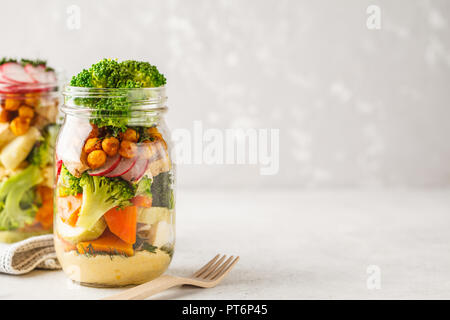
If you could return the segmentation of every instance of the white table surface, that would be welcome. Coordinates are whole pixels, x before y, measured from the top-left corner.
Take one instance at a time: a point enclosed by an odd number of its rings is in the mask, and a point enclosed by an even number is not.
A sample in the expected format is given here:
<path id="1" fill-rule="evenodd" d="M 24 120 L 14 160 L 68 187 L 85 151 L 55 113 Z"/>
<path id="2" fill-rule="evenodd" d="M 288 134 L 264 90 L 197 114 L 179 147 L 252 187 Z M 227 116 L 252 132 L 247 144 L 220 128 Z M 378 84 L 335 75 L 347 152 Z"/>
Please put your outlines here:
<path id="1" fill-rule="evenodd" d="M 188 275 L 218 252 L 240 254 L 241 260 L 221 285 L 213 289 L 175 288 L 153 297 L 155 299 L 299 299 L 438 298 L 450 299 L 450 190 L 388 191 L 291 191 L 243 192 L 227 191 L 184 191 L 178 193 L 177 214 L 177 248 L 168 274 Z M 62 272 L 35 271 L 25 276 L 0 275 L 0 299 L 97 299 L 124 289 L 101 289 L 78 286 L 67 280 Z M 367 268 L 370 264 L 378 266 L 381 272 L 381 289 L 367 289 Z"/>

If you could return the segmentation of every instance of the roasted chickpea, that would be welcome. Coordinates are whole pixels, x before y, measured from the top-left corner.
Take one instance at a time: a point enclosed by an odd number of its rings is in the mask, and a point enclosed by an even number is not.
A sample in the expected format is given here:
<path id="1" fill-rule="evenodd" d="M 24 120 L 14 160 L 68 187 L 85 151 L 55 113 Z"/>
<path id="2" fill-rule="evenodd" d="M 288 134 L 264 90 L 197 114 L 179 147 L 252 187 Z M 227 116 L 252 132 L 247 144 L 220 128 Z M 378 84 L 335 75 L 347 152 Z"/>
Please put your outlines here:
<path id="1" fill-rule="evenodd" d="M 162 143 L 163 144 L 165 149 L 167 149 L 167 145 L 164 139 L 163 139 L 161 134 L 159 133 L 155 134 L 153 134 L 152 137 L 154 140 L 154 141 L 158 141 Z"/>
<path id="2" fill-rule="evenodd" d="M 158 127 L 151 127 L 147 129 L 147 131 L 150 135 L 155 134 L 159 134 L 159 132 L 157 128 Z"/>
<path id="3" fill-rule="evenodd" d="M 10 128 L 13 133 L 17 136 L 23 135 L 24 134 L 28 132 L 30 125 L 30 120 L 29 118 L 25 118 L 15 117 L 10 124 Z"/>
<path id="4" fill-rule="evenodd" d="M 30 106 L 37 106 L 39 99 L 38 100 L 39 93 L 26 93 L 25 96 L 25 101 L 24 99 L 25 104 L 29 105 Z"/>
<path id="5" fill-rule="evenodd" d="M 11 113 L 8 111 L 2 108 L 1 107 L 0 114 L 0 122 L 4 122 L 2 123 L 9 122 L 11 119 Z"/>
<path id="6" fill-rule="evenodd" d="M 90 153 L 95 150 L 101 150 L 101 140 L 97 138 L 91 138 L 87 140 L 84 147 L 84 151 L 87 153 Z"/>
<path id="7" fill-rule="evenodd" d="M 162 142 L 165 148 L 166 149 L 167 149 L 167 145 L 165 141 L 162 137 L 161 133 L 158 131 L 157 127 L 151 127 L 147 129 L 148 134 L 151 136 L 153 142 L 154 140 L 158 141 L 158 140 Z"/>
<path id="8" fill-rule="evenodd" d="M 18 110 L 18 114 L 20 118 L 28 118 L 32 119 L 34 116 L 34 111 L 31 107 L 24 105 L 22 105 Z"/>
<path id="9" fill-rule="evenodd" d="M 108 156 L 112 156 L 111 157 L 116 155 L 118 151 L 120 142 L 119 141 L 118 139 L 114 137 L 109 137 L 111 138 L 105 138 L 102 142 L 102 147 L 103 151 L 105 151 Z"/>
<path id="10" fill-rule="evenodd" d="M 100 167 L 104 165 L 106 161 L 107 156 L 105 152 L 102 150 L 95 150 L 91 152 L 90 152 L 87 157 L 87 162 L 89 166 L 91 169 L 95 169 Z"/>
<path id="11" fill-rule="evenodd" d="M 150 135 L 152 136 L 151 137 L 152 141 L 157 142 L 161 142 L 166 150 L 167 150 L 167 145 L 164 139 L 163 139 L 161 134 L 159 133 L 154 133 Z"/>
<path id="12" fill-rule="evenodd" d="M 134 142 L 137 142 L 139 138 L 139 134 L 134 129 L 128 128 L 125 132 L 121 134 L 122 141 L 123 140 Z"/>
<path id="13" fill-rule="evenodd" d="M 125 158 L 132 158 L 136 156 L 137 154 L 137 147 L 136 143 L 129 141 L 125 140 L 121 142 L 119 152 L 120 155 Z"/>
<path id="14" fill-rule="evenodd" d="M 21 104 L 21 101 L 16 99 L 6 99 L 5 102 L 5 110 L 11 111 L 15 111 L 18 110 Z"/>

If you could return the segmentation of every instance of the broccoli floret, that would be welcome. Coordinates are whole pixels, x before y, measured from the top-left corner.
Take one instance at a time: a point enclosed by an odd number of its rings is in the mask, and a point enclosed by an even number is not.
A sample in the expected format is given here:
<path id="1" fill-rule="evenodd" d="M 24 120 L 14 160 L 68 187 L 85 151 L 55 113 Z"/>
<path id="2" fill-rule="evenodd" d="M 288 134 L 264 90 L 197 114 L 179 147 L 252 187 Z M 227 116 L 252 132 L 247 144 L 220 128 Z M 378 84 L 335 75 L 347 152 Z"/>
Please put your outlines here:
<path id="1" fill-rule="evenodd" d="M 130 74 L 121 68 L 120 64 L 116 60 L 104 59 L 99 62 L 93 65 L 90 70 L 92 75 L 92 83 L 94 87 L 99 88 L 119 88 L 124 86 L 122 82 L 129 78 Z"/>
<path id="2" fill-rule="evenodd" d="M 76 225 L 86 229 L 90 229 L 106 212 L 115 207 L 124 207 L 131 204 L 130 199 L 135 195 L 135 190 L 133 186 L 120 178 L 109 178 L 101 176 L 91 176 L 85 173 L 81 176 L 80 185 L 83 190 L 83 198 L 78 220 Z"/>
<path id="3" fill-rule="evenodd" d="M 125 75 L 121 75 L 121 69 L 119 63 L 115 60 L 108 59 L 104 59 L 99 62 L 91 66 L 88 70 L 84 69 L 77 75 L 72 78 L 70 85 L 77 87 L 84 87 L 107 88 L 119 88 L 118 83 L 121 78 L 125 78 Z"/>
<path id="4" fill-rule="evenodd" d="M 152 87 L 159 87 L 165 85 L 166 79 L 163 74 L 160 73 L 156 67 L 146 62 L 135 61 L 131 60 L 127 60 L 120 63 L 122 70 L 126 70 L 126 73 L 131 75 L 131 79 L 128 79 L 125 87 L 145 88 Z"/>
<path id="5" fill-rule="evenodd" d="M 74 76 L 71 80 L 70 85 L 76 87 L 86 87 L 91 88 L 89 87 L 94 87 L 92 80 L 92 74 L 89 70 L 85 69 L 83 69 L 78 75 Z"/>
<path id="6" fill-rule="evenodd" d="M 42 138 L 37 142 L 32 151 L 28 157 L 28 161 L 33 164 L 42 168 L 48 165 L 53 164 L 54 156 L 54 150 L 56 141 L 56 137 L 58 133 L 59 126 L 55 124 L 50 124 L 45 127 L 43 131 Z"/>
<path id="7" fill-rule="evenodd" d="M 66 196 L 79 194 L 83 192 L 83 190 L 80 184 L 80 182 L 81 178 L 78 178 L 71 174 L 64 164 L 62 164 L 58 183 L 59 185 L 57 191 L 58 196 L 64 197 Z"/>
<path id="8" fill-rule="evenodd" d="M 166 82 L 165 76 L 161 74 L 156 67 L 146 62 L 131 61 L 131 60 L 120 62 L 110 59 L 104 59 L 88 68 L 82 71 L 71 79 L 70 85 L 76 87 L 101 88 L 114 88 L 118 89 L 137 88 L 146 88 L 163 86 Z M 76 98 L 74 103 L 95 109 L 91 122 L 99 127 L 103 127 L 107 126 L 116 128 L 119 131 L 125 131 L 130 115 L 131 100 L 126 91 L 117 90 L 109 96 L 98 98 Z"/>
<path id="9" fill-rule="evenodd" d="M 37 208 L 34 202 L 34 193 L 32 188 L 38 184 L 41 183 L 42 179 L 39 166 L 33 165 L 29 165 L 27 168 L 11 177 L 0 185 L 0 230 L 11 230 L 23 227 L 25 224 L 29 224 L 33 222 Z"/>
<path id="10" fill-rule="evenodd" d="M 165 85 L 166 81 L 164 75 L 160 73 L 156 67 L 147 62 L 128 60 L 121 62 L 110 59 L 104 59 L 93 65 L 87 70 L 85 69 L 77 75 L 72 77 L 70 84 L 71 86 L 80 87 L 111 88 L 140 88 L 159 87 Z"/>
<path id="11" fill-rule="evenodd" d="M 157 207 L 166 207 L 172 209 L 174 205 L 174 198 L 172 186 L 172 176 L 170 172 L 163 172 L 153 178 L 153 181 L 151 186 L 152 200 L 152 206 Z"/>

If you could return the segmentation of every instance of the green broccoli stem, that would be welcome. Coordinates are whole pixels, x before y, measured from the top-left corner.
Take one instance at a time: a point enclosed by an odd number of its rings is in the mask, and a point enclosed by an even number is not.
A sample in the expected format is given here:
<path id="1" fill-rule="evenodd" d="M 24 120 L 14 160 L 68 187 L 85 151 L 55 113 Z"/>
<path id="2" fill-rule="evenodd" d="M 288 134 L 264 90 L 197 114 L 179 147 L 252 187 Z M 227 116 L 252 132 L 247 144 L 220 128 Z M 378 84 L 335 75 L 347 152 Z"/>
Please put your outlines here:
<path id="1" fill-rule="evenodd" d="M 19 173 L 13 176 L 3 183 L 0 188 L 0 230 L 10 230 L 19 228 L 24 226 L 24 224 L 31 223 L 34 219 L 34 214 L 36 213 L 37 209 L 33 202 L 34 198 L 27 197 L 29 200 L 25 204 L 21 202 L 30 189 L 42 182 L 42 178 L 39 167 L 35 165 L 31 165 Z"/>
<path id="2" fill-rule="evenodd" d="M 108 211 L 116 207 L 123 207 L 131 205 L 130 199 L 135 195 L 135 188 L 127 182 L 119 178 L 110 178 L 99 176 L 91 176 L 86 173 L 81 177 L 80 184 L 83 190 L 83 197 L 82 204 L 76 226 L 84 228 L 88 230 L 92 228 L 99 219 Z"/>
<path id="3" fill-rule="evenodd" d="M 92 228 L 95 223 L 107 212 L 116 206 L 115 202 L 109 200 L 109 195 L 106 193 L 93 191 L 91 188 L 86 188 L 83 192 L 82 204 L 76 226 L 84 228 L 88 230 Z"/>

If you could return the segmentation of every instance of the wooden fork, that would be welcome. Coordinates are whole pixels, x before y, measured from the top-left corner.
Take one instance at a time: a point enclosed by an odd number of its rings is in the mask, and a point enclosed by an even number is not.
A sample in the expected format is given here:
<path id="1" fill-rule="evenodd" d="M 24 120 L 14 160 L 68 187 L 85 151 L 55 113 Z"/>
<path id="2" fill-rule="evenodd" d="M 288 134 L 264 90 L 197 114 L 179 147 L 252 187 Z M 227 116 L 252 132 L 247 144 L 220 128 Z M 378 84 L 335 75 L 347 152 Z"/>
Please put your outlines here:
<path id="1" fill-rule="evenodd" d="M 190 285 L 205 288 L 210 288 L 219 284 L 232 268 L 239 261 L 239 255 L 235 259 L 232 255 L 224 262 L 223 262 L 227 256 L 218 254 L 190 277 L 186 278 L 167 275 L 163 275 L 153 280 L 104 299 L 105 300 L 141 300 L 172 287 L 182 285 Z"/>

